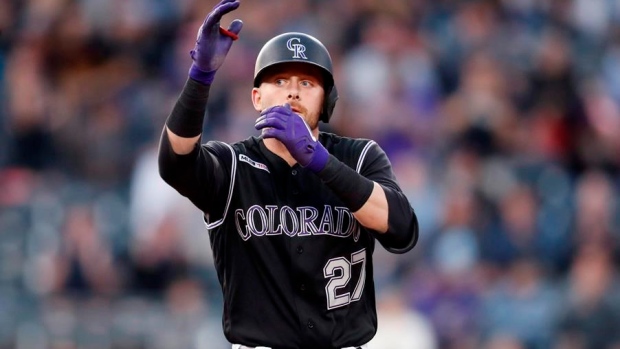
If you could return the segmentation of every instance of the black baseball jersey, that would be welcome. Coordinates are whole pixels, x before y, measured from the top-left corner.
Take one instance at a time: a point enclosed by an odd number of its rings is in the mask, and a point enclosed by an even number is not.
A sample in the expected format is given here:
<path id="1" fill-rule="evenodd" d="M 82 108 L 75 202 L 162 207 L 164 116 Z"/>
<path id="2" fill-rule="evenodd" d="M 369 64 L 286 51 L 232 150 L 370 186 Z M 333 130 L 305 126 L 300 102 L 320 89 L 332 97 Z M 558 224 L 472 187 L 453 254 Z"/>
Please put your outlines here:
<path id="1" fill-rule="evenodd" d="M 404 227 L 411 230 L 406 246 L 390 246 L 390 233 L 379 234 L 363 227 L 355 219 L 352 213 L 314 173 L 298 165 L 292 166 L 266 148 L 261 137 L 254 137 L 232 144 L 212 141 L 197 147 L 188 155 L 173 154 L 164 131 L 160 152 L 160 170 L 166 181 L 203 211 L 210 238 L 215 264 L 224 295 L 223 326 L 226 338 L 232 343 L 277 348 L 339 348 L 362 345 L 370 341 L 377 329 L 372 256 L 377 238 L 389 250 L 396 253 L 405 252 L 412 248 L 417 238 L 417 223 L 413 210 L 397 185 L 387 156 L 374 141 L 348 138 L 321 132 L 319 140 L 331 154 L 364 176 L 382 185 L 390 206 L 390 229 Z"/>

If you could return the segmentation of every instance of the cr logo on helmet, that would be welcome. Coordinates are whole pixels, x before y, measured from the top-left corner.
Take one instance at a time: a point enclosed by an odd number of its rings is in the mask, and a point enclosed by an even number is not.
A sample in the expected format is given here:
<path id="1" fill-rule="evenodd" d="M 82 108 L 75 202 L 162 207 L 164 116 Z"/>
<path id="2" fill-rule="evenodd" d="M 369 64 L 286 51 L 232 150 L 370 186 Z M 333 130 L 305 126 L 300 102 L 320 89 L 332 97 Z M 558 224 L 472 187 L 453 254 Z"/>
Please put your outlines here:
<path id="1" fill-rule="evenodd" d="M 303 59 L 307 59 L 306 55 L 305 54 L 306 48 L 303 44 L 299 43 L 302 39 L 295 37 L 289 39 L 286 44 L 288 49 L 289 50 L 293 52 L 293 57 L 291 58 L 299 59 L 299 58 Z M 295 44 L 294 44 L 293 41 L 299 42 Z"/>

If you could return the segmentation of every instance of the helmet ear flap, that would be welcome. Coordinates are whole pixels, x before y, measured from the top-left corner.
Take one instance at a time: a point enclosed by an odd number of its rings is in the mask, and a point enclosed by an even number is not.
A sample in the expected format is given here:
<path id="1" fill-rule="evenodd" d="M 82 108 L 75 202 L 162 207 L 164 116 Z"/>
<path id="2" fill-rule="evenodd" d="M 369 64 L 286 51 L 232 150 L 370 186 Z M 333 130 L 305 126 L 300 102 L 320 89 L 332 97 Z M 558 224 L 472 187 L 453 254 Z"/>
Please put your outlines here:
<path id="1" fill-rule="evenodd" d="M 328 123 L 331 117 L 337 101 L 338 99 L 338 94 L 336 86 L 332 85 L 329 91 L 323 104 L 323 108 L 319 119 L 325 123 Z"/>

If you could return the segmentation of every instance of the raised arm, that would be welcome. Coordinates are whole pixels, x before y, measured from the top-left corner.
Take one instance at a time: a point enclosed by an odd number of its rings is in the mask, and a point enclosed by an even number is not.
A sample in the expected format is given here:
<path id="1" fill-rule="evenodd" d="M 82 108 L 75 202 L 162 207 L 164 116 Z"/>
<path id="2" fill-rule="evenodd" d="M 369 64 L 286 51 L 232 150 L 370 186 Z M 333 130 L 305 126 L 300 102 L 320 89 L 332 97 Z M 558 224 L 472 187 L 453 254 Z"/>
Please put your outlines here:
<path id="1" fill-rule="evenodd" d="M 205 213 L 209 211 L 220 191 L 229 179 L 222 159 L 229 159 L 231 155 L 220 151 L 215 143 L 199 146 L 210 87 L 217 71 L 220 67 L 242 27 L 242 21 L 237 19 L 231 22 L 227 30 L 220 27 L 220 21 L 223 15 L 238 8 L 240 0 L 221 0 L 207 16 L 199 30 L 195 46 L 190 53 L 192 64 L 189 70 L 189 77 L 164 126 L 159 147 L 159 172 L 164 181 L 188 198 Z"/>
<path id="2" fill-rule="evenodd" d="M 239 0 L 221 0 L 207 16 L 198 32 L 195 47 L 189 52 L 193 62 L 189 71 L 189 78 L 171 114 L 166 122 L 166 135 L 174 152 L 181 155 L 190 153 L 200 140 L 210 85 L 212 84 L 216 72 L 223 63 L 225 58 L 231 47 L 233 41 L 237 39 L 243 24 L 241 20 L 237 19 L 233 20 L 227 30 L 220 27 L 220 23 L 222 16 L 236 9 L 240 5 Z"/>

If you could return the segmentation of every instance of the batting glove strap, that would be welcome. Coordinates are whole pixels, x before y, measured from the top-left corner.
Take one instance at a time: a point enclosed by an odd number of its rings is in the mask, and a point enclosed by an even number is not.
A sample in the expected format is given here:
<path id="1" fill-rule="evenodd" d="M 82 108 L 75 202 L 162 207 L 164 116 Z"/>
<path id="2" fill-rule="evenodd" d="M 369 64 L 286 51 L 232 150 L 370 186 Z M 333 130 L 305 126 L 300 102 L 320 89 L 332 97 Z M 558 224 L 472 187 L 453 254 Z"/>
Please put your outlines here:
<path id="1" fill-rule="evenodd" d="M 194 63 L 193 63 L 190 68 L 189 70 L 189 74 L 188 74 L 190 78 L 201 83 L 205 85 L 211 85 L 213 82 L 215 76 L 216 70 L 207 72 L 203 71 Z"/>
<path id="2" fill-rule="evenodd" d="M 374 187 L 374 182 L 358 173 L 343 163 L 332 155 L 328 155 L 327 162 L 323 170 L 317 173 L 322 180 L 345 204 L 352 212 L 358 211 L 367 201 L 371 194 Z"/>

